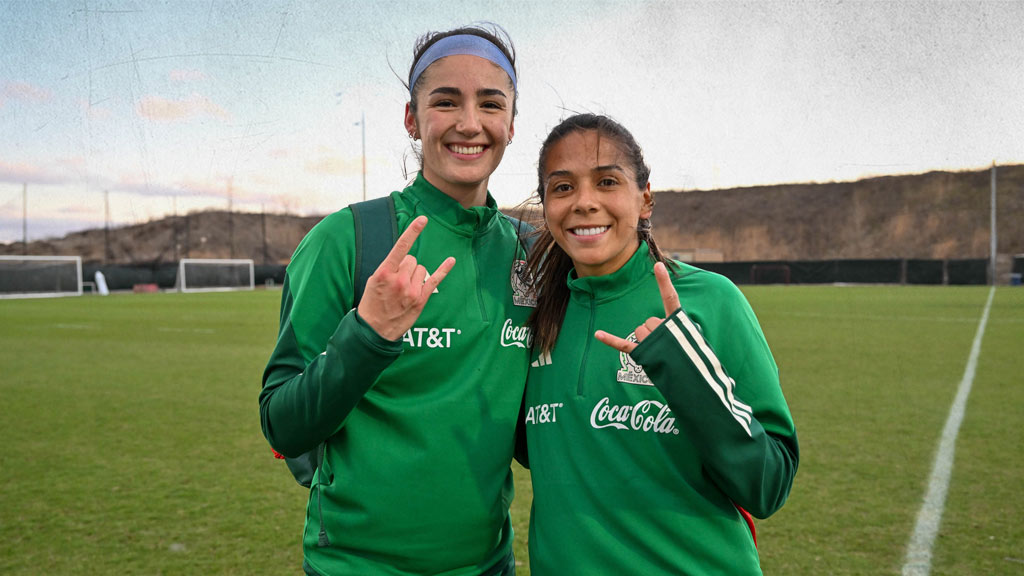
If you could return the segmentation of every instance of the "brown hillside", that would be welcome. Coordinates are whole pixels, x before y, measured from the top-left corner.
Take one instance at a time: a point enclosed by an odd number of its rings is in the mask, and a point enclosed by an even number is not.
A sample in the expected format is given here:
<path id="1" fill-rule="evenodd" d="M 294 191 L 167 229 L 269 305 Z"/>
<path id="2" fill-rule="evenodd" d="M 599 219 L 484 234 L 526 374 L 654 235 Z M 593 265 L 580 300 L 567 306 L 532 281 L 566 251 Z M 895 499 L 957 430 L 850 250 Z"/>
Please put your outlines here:
<path id="1" fill-rule="evenodd" d="M 670 252 L 684 253 L 705 250 L 720 253 L 724 261 L 914 258 L 940 259 L 987 258 L 989 253 L 990 201 L 990 170 L 970 172 L 933 172 L 917 175 L 893 176 L 839 183 L 783 185 L 704 191 L 657 193 L 653 224 L 659 243 Z M 1024 165 L 997 167 L 998 252 L 1005 254 L 1024 252 Z"/>
<path id="2" fill-rule="evenodd" d="M 176 262 L 181 258 L 252 258 L 256 264 L 287 264 L 298 242 L 323 216 L 305 217 L 273 214 L 231 213 L 224 211 L 210 211 L 162 219 L 142 224 L 110 229 L 108 242 L 105 229 L 96 229 L 73 233 L 62 238 L 29 242 L 28 253 L 34 255 L 81 255 L 84 263 L 107 263 L 121 265 L 145 265 Z M 23 254 L 22 242 L 0 244 L 0 254 Z"/>
<path id="3" fill-rule="evenodd" d="M 704 191 L 658 192 L 653 220 L 656 236 L 665 251 L 681 254 L 713 253 L 728 261 L 905 258 L 948 259 L 987 258 L 989 250 L 990 170 L 968 172 L 931 172 L 926 174 L 882 177 L 842 183 L 780 185 Z M 29 255 L 81 255 L 84 262 L 132 265 L 176 262 L 180 258 L 251 258 L 258 264 L 286 264 L 299 241 L 321 217 L 218 212 L 193 213 L 109 230 L 109 253 L 104 229 L 95 229 L 28 244 Z M 1024 164 L 997 168 L 999 254 L 1024 253 Z M 0 254 L 22 254 L 25 248 L 18 242 L 0 245 Z"/>

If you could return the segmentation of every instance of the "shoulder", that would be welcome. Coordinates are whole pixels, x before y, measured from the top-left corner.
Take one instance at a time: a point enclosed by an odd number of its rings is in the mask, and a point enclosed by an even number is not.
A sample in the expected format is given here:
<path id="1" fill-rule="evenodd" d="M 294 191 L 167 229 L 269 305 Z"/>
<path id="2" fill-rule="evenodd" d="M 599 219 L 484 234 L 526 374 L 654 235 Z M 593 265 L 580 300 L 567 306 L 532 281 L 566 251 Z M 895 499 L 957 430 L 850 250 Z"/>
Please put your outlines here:
<path id="1" fill-rule="evenodd" d="M 723 275 L 700 268 L 696 266 L 677 261 L 673 261 L 676 265 L 676 271 L 671 274 L 673 284 L 678 291 L 685 290 L 689 292 L 699 292 L 721 297 L 733 298 L 737 296 L 743 297 L 741 292 L 733 282 Z"/>
<path id="2" fill-rule="evenodd" d="M 351 208 L 347 206 L 339 210 L 326 216 L 315 225 L 307 234 L 300 243 L 300 248 L 303 244 L 316 243 L 321 243 L 331 239 L 336 239 L 340 237 L 351 237 L 353 229 L 353 217 Z"/>

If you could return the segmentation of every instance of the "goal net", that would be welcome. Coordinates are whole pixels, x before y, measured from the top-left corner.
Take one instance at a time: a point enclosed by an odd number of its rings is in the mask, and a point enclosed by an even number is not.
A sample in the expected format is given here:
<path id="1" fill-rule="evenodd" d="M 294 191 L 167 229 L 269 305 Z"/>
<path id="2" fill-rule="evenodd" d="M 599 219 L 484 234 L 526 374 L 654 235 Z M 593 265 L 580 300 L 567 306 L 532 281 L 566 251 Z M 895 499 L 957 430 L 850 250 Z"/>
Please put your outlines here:
<path id="1" fill-rule="evenodd" d="M 180 260 L 176 284 L 181 292 L 196 292 L 242 290 L 254 290 L 254 263 L 252 259 L 185 259 Z"/>
<path id="2" fill-rule="evenodd" d="M 82 264 L 80 256 L 6 256 L 0 256 L 0 298 L 54 297 L 65 296 L 79 296 L 83 294 L 82 281 Z"/>

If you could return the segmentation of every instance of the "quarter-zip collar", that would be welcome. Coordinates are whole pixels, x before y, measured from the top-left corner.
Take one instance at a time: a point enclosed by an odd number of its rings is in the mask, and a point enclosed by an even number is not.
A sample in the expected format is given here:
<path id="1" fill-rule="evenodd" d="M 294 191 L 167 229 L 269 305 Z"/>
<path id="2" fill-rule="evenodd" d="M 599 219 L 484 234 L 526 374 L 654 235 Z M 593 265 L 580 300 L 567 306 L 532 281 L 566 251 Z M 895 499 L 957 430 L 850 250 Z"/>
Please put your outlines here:
<path id="1" fill-rule="evenodd" d="M 488 191 L 485 205 L 465 208 L 455 200 L 434 186 L 424 178 L 422 172 L 419 171 L 413 184 L 404 190 L 403 194 L 412 197 L 432 219 L 430 223 L 439 223 L 459 235 L 468 236 L 480 235 L 488 230 L 493 222 L 498 211 L 496 202 Z"/>
<path id="2" fill-rule="evenodd" d="M 641 241 L 637 250 L 627 262 L 619 270 L 606 275 L 577 278 L 575 268 L 569 271 L 567 282 L 572 298 L 582 302 L 586 302 L 593 298 L 598 303 L 616 299 L 630 292 L 642 281 L 653 279 L 653 264 L 650 259 L 647 242 Z"/>

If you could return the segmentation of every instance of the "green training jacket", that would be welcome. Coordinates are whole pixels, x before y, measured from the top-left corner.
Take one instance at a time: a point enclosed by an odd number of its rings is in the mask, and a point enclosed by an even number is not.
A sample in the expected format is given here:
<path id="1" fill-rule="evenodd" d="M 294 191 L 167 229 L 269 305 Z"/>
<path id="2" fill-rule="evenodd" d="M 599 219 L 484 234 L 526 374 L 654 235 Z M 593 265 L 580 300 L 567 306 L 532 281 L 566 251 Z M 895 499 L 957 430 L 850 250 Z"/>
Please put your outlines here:
<path id="1" fill-rule="evenodd" d="M 682 263 L 673 281 L 682 306 L 630 354 L 621 353 L 594 338 L 597 329 L 635 340 L 634 329 L 648 318 L 666 315 L 645 242 L 627 263 L 611 275 L 568 279 L 572 297 L 553 352 L 537 356 L 531 366 L 527 389 L 525 419 L 534 495 L 529 538 L 531 573 L 537 576 L 611 574 L 760 575 L 758 554 L 749 529 L 735 504 L 763 519 L 779 509 L 787 498 L 798 464 L 798 447 L 794 424 L 780 387 L 777 368 L 754 314 L 741 292 L 726 278 Z"/>
<path id="2" fill-rule="evenodd" d="M 273 449 L 294 458 L 326 441 L 325 457 L 310 491 L 303 542 L 305 571 L 320 575 L 409 574 L 481 575 L 508 563 L 513 536 L 508 513 L 513 491 L 510 463 L 529 360 L 529 332 L 522 328 L 533 303 L 516 274 L 524 257 L 514 226 L 498 212 L 489 194 L 486 206 L 465 209 L 419 176 L 409 188 L 393 194 L 400 234 L 417 215 L 430 219 L 410 253 L 432 273 L 448 255 L 457 258 L 455 266 L 433 294 L 415 325 L 398 343 L 383 339 L 352 310 L 355 251 L 352 212 L 347 208 L 326 217 L 301 241 L 288 267 L 283 290 L 279 338 L 264 373 L 260 409 L 263 432 Z"/>

